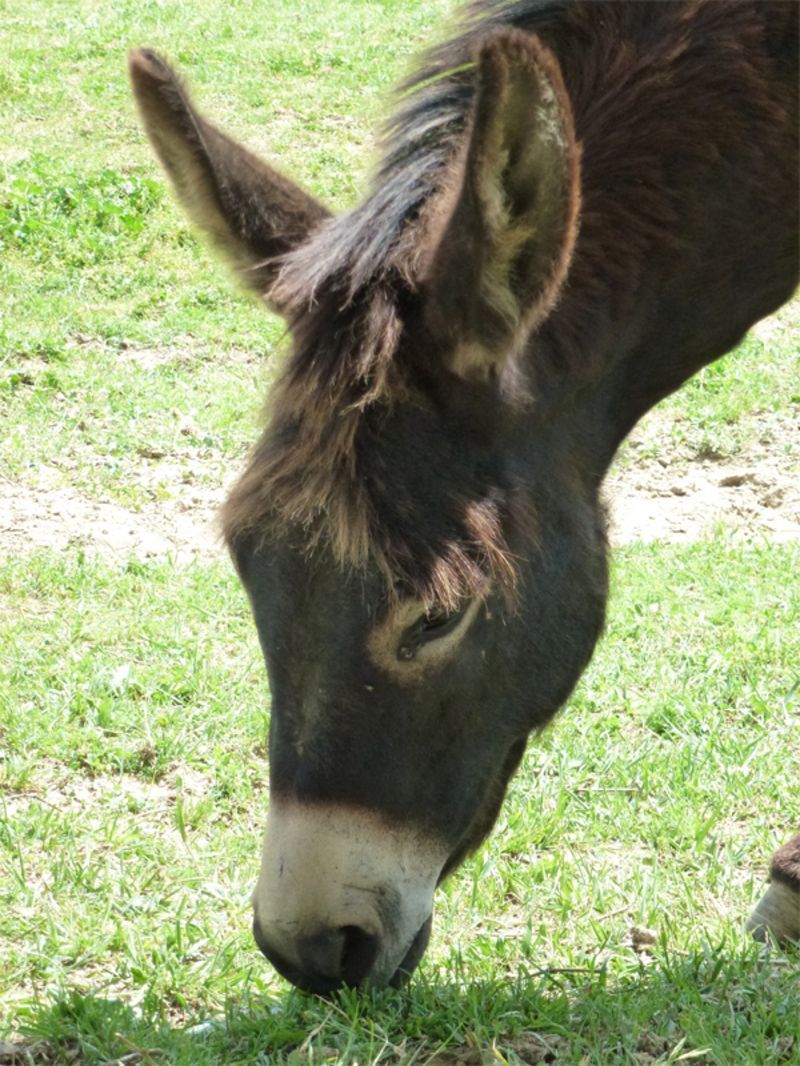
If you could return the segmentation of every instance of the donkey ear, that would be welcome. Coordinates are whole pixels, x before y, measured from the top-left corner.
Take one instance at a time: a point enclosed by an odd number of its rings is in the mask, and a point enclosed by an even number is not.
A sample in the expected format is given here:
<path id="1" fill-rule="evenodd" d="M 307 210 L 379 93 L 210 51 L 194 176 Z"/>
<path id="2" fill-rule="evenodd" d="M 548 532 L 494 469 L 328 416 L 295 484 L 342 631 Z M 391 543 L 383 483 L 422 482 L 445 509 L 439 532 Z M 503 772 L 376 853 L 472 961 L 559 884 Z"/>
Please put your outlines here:
<path id="1" fill-rule="evenodd" d="M 277 273 L 280 257 L 307 239 L 311 231 L 330 215 L 325 207 L 199 115 L 174 72 L 161 58 L 147 49 L 134 50 L 129 57 L 130 76 L 143 123 L 158 156 L 172 182 L 182 204 L 193 222 L 208 234 L 233 265 L 244 285 L 270 300 L 269 291 Z"/>
<path id="2" fill-rule="evenodd" d="M 528 335 L 551 311 L 565 278 L 576 238 L 579 207 L 579 150 L 575 139 L 571 107 L 556 59 L 534 36 L 514 30 L 499 32 L 482 45 L 476 61 L 476 93 L 471 123 L 461 152 L 445 182 L 439 203 L 434 206 L 422 260 L 421 282 L 427 325 L 449 354 L 449 369 L 462 376 L 487 377 L 513 355 Z"/>

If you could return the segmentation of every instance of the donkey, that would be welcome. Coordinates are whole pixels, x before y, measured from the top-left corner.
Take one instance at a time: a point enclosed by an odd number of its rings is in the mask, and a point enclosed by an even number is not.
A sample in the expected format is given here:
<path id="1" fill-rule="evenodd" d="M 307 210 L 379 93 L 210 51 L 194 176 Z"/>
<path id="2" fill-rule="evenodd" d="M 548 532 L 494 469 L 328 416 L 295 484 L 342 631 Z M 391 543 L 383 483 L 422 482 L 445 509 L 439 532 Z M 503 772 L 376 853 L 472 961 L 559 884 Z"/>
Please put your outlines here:
<path id="1" fill-rule="evenodd" d="M 452 38 L 432 49 L 407 83 L 382 140 L 382 160 L 365 201 L 339 217 L 200 116 L 170 66 L 148 49 L 131 53 L 130 72 L 144 127 L 188 214 L 230 260 L 241 280 L 287 320 L 293 346 L 272 396 L 269 423 L 223 510 L 224 535 L 251 603 L 271 685 L 270 804 L 260 873 L 253 897 L 255 940 L 280 973 L 307 991 L 402 982 L 427 949 L 435 887 L 488 835 L 531 732 L 544 726 L 568 698 L 600 635 L 607 595 L 606 532 L 599 490 L 619 443 L 649 408 L 738 343 L 751 325 L 786 302 L 798 285 L 797 5 L 784 2 L 488 0 L 467 6 Z M 774 856 L 768 893 L 750 922 L 757 932 L 800 937 L 800 835 Z"/>

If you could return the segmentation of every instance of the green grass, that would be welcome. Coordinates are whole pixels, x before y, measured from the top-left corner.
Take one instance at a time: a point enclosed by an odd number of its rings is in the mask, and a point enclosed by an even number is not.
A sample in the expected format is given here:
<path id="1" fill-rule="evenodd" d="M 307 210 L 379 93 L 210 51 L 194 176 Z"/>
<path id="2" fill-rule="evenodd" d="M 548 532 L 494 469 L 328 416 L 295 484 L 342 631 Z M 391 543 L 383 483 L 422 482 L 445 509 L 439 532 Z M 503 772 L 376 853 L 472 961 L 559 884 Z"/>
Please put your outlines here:
<path id="1" fill-rule="evenodd" d="M 800 971 L 793 955 L 765 958 L 742 934 L 742 920 L 761 890 L 767 856 L 796 819 L 797 716 L 800 693 L 800 605 L 794 585 L 800 554 L 796 546 L 744 548 L 720 540 L 686 548 L 636 547 L 620 553 L 609 632 L 563 719 L 532 744 L 493 837 L 438 894 L 435 942 L 418 978 L 408 992 L 347 995 L 328 1005 L 290 991 L 259 958 L 250 939 L 248 898 L 256 873 L 265 807 L 266 687 L 242 592 L 227 569 L 162 563 L 117 565 L 43 554 L 0 568 L 6 638 L 0 668 L 0 706 L 4 706 L 0 990 L 7 1023 L 98 1063 L 137 1047 L 160 1048 L 174 1062 L 277 1061 L 283 1050 L 297 1061 L 378 1061 L 473 1045 L 512 1057 L 529 1033 L 560 1037 L 565 1061 L 634 1062 L 637 1048 L 709 1050 L 704 1061 L 761 1063 L 800 1032 Z M 656 931 L 650 955 L 636 954 L 627 936 L 634 925 Z M 220 1023 L 192 1036 L 191 1028 L 207 1018 Z"/>
<path id="2" fill-rule="evenodd" d="M 492 838 L 438 894 L 434 942 L 410 990 L 314 1000 L 289 990 L 256 953 L 247 924 L 266 810 L 267 687 L 245 598 L 226 563 L 102 562 L 74 550 L 0 559 L 0 1030 L 23 1036 L 34 1061 L 102 1063 L 136 1053 L 144 1063 L 315 1063 L 540 1061 L 546 1049 L 567 1063 L 790 1062 L 800 1046 L 800 969 L 796 953 L 766 955 L 741 933 L 744 916 L 761 891 L 768 855 L 797 822 L 800 607 L 797 545 L 744 545 L 721 536 L 693 547 L 635 546 L 617 554 L 609 631 L 563 718 L 532 745 Z M 351 204 L 364 184 L 373 128 L 388 87 L 451 4 L 445 0 L 275 0 L 270 4 L 0 0 L 0 462 L 5 476 L 23 487 L 57 483 L 137 509 L 171 491 L 149 476 L 154 455 L 217 488 L 246 451 L 279 351 L 284 326 L 235 291 L 173 205 L 136 121 L 124 72 L 126 48 L 146 42 L 179 62 L 207 112 L 337 208 Z M 658 424 L 689 454 L 737 454 L 761 438 L 765 420 L 798 417 L 798 306 L 787 307 L 769 335 L 755 335 L 662 406 Z M 657 941 L 644 953 L 629 943 L 634 925 L 653 929 Z"/>

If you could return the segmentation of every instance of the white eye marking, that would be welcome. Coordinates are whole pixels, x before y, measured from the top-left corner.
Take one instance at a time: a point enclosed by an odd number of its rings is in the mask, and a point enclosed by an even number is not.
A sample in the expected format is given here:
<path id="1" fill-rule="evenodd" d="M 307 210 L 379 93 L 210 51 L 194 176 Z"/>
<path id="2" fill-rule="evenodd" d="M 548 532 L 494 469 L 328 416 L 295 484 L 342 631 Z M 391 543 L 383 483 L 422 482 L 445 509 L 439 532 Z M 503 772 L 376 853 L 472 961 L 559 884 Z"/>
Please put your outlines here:
<path id="1" fill-rule="evenodd" d="M 478 613 L 482 600 L 474 599 L 461 611 L 449 616 L 426 614 L 421 604 L 415 600 L 408 600 L 400 604 L 389 616 L 376 626 L 367 641 L 367 650 L 373 663 L 399 683 L 411 684 L 421 679 L 430 671 L 443 665 L 453 656 Z"/>

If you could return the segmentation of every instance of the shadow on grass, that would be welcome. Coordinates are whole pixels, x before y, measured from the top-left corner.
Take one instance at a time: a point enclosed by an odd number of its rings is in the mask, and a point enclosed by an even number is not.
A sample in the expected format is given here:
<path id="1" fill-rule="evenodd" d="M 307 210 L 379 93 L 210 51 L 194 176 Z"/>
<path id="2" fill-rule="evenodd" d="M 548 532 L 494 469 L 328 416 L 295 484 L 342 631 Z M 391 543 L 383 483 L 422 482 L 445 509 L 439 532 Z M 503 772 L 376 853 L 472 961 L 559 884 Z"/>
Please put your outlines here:
<path id="1" fill-rule="evenodd" d="M 612 974 L 605 970 L 520 973 L 503 980 L 447 983 L 417 978 L 405 992 L 345 992 L 327 1001 L 290 991 L 282 997 L 249 996 L 228 1002 L 225 1014 L 179 1029 L 153 1010 L 149 1018 L 121 1001 L 71 989 L 21 1010 L 14 1044 L 0 1043 L 0 1066 L 78 1064 L 130 1066 L 153 1063 L 210 1064 L 390 1063 L 483 1066 L 487 1063 L 671 1063 L 687 1057 L 700 1063 L 800 1063 L 800 954 L 705 949 L 682 957 L 661 953 L 648 962 L 638 960 Z"/>

